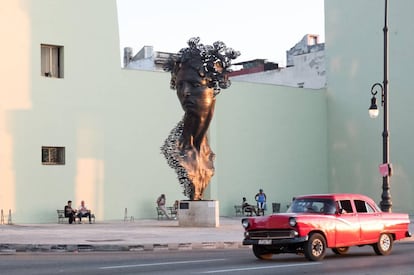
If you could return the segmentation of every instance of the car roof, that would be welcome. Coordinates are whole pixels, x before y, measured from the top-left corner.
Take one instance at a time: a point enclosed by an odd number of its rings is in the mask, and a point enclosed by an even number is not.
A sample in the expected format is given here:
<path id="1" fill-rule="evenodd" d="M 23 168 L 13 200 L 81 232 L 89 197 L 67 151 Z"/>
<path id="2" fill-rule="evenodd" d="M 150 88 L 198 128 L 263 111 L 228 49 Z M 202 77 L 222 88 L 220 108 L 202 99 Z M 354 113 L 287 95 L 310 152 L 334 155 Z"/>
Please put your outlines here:
<path id="1" fill-rule="evenodd" d="M 295 199 L 304 198 L 321 198 L 338 200 L 345 199 L 358 199 L 370 201 L 374 201 L 369 197 L 367 196 L 362 194 L 352 193 L 327 193 L 325 194 L 312 194 L 296 196 Z"/>

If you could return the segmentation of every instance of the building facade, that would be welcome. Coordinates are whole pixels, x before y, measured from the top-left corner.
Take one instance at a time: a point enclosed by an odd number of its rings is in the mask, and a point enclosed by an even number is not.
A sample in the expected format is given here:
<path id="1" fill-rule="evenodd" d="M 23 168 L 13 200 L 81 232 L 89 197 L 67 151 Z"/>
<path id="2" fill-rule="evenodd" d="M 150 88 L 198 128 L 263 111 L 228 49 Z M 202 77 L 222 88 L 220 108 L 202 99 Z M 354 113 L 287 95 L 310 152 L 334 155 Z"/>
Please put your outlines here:
<path id="1" fill-rule="evenodd" d="M 98 1 L 11 0 L 0 4 L 0 29 L 8 41 L 2 45 L 0 71 L 0 207 L 6 214 L 10 208 L 14 223 L 57 222 L 56 209 L 61 209 L 70 198 L 77 206 L 83 199 L 94 212 L 98 221 L 123 219 L 125 207 L 134 218 L 156 218 L 155 201 L 160 193 L 167 194 L 167 205 L 184 198 L 174 172 L 168 166 L 160 151 L 160 146 L 183 114 L 175 94 L 169 87 L 170 74 L 160 71 L 130 70 L 120 68 L 116 1 Z M 306 193 L 339 192 L 355 191 L 379 198 L 381 179 L 377 170 L 381 155 L 380 121 L 369 120 L 367 113 L 370 96 L 369 87 L 381 77 L 381 20 L 368 11 L 377 8 L 375 3 L 360 3 L 355 0 L 346 2 L 326 0 L 326 34 L 327 88 L 312 89 L 236 81 L 218 96 L 215 115 L 210 128 L 210 144 L 216 155 L 216 173 L 206 193 L 206 199 L 218 199 L 222 216 L 235 214 L 233 206 L 246 196 L 251 203 L 259 187 L 265 190 L 269 202 L 281 202 L 283 212 L 293 196 Z M 392 4 L 390 9 L 394 32 L 391 50 L 391 90 L 396 90 L 391 107 L 391 151 L 395 169 L 392 188 L 395 210 L 412 211 L 413 175 L 409 168 L 414 164 L 409 152 L 412 134 L 407 105 L 410 101 L 408 61 L 412 60 L 409 16 L 410 0 Z M 365 15 L 365 30 L 352 31 L 358 23 L 351 23 L 347 13 L 357 13 L 358 21 Z M 361 40 L 358 51 L 344 45 L 346 41 Z M 356 12 L 354 5 L 362 6 Z"/>
<path id="2" fill-rule="evenodd" d="M 229 76 L 235 81 L 267 84 L 314 89 L 321 89 L 326 87 L 325 49 L 325 44 L 319 42 L 319 36 L 312 34 L 306 34 L 299 42 L 286 52 L 286 59 L 287 67 L 281 67 L 276 63 L 268 61 L 265 59 L 257 59 L 234 63 L 232 67 L 233 71 Z M 124 49 L 124 68 L 128 69 L 132 69 L 156 71 L 162 71 L 164 63 L 172 53 L 154 51 L 153 46 L 143 46 L 134 56 L 132 48 L 128 47 Z"/>
<path id="3" fill-rule="evenodd" d="M 313 89 L 321 89 L 326 87 L 325 47 L 325 43 L 319 43 L 319 35 L 307 34 L 294 46 L 290 50 L 286 51 L 286 67 L 284 68 L 264 69 L 255 71 L 249 68 L 247 70 L 235 71 L 232 79 L 236 81 L 277 85 Z M 244 71 L 248 73 L 241 73 Z"/>
<path id="4" fill-rule="evenodd" d="M 371 88 L 374 83 L 383 81 L 384 39 L 383 31 L 385 12 L 385 1 L 350 1 L 330 0 L 325 2 L 325 50 L 327 63 L 328 139 L 329 186 L 331 191 L 361 192 L 372 196 L 378 203 L 381 199 L 382 181 L 378 168 L 382 161 L 382 153 L 383 109 L 377 97 L 380 116 L 374 120 L 369 117 L 368 112 L 371 96 Z M 414 2 L 407 0 L 400 1 L 388 1 L 389 56 L 389 122 L 390 158 L 393 168 L 393 174 L 390 179 L 393 211 L 402 211 L 413 212 L 414 178 L 412 150 L 411 142 L 414 138 L 414 132 L 412 128 L 411 104 L 414 100 L 411 85 L 411 65 L 414 60 L 414 40 L 411 34 L 414 29 L 412 14 Z"/>

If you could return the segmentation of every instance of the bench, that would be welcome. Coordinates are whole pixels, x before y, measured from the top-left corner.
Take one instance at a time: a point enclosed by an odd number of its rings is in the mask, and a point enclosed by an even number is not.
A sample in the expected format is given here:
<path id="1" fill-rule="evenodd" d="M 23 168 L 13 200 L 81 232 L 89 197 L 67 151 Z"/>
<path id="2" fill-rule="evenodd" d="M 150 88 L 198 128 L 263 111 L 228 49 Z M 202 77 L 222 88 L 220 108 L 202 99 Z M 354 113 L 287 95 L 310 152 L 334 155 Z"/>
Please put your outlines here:
<path id="1" fill-rule="evenodd" d="M 57 209 L 58 221 L 58 223 L 68 223 L 68 217 L 65 217 L 65 213 L 64 210 Z M 91 222 L 94 223 L 95 223 L 95 216 L 92 212 L 91 214 Z M 75 220 L 75 224 L 77 220 L 78 222 L 80 222 L 79 218 L 76 215 Z"/>
<path id="2" fill-rule="evenodd" d="M 177 209 L 173 207 L 166 207 L 167 212 L 170 217 L 170 218 L 175 219 L 177 217 L 177 213 L 178 213 Z M 156 207 L 157 214 L 157 218 L 158 220 L 162 219 L 167 218 L 164 212 L 157 206 Z"/>
<path id="3" fill-rule="evenodd" d="M 251 205 L 251 207 L 255 210 L 253 211 L 247 208 L 243 209 L 245 210 L 243 211 L 245 216 L 252 216 L 254 211 L 256 213 L 260 216 L 260 215 L 263 216 L 265 215 L 265 211 L 264 209 L 260 209 L 260 210 L 255 206 Z"/>
<path id="4" fill-rule="evenodd" d="M 235 213 L 236 216 L 243 216 L 242 210 L 242 206 L 240 205 L 234 205 Z"/>
<path id="5" fill-rule="evenodd" d="M 168 211 L 171 218 L 176 218 L 178 214 L 178 209 L 174 207 L 167 207 L 167 211 Z"/>
<path id="6" fill-rule="evenodd" d="M 280 211 L 281 204 L 279 203 L 272 203 L 272 213 L 279 213 Z"/>
<path id="7" fill-rule="evenodd" d="M 6 224 L 5 222 L 5 218 L 7 218 L 7 224 L 9 225 L 13 224 L 12 221 L 11 209 L 9 209 L 8 215 L 4 215 L 3 210 L 2 208 L 1 211 L 1 217 L 0 224 Z"/>
<path id="8" fill-rule="evenodd" d="M 234 205 L 235 213 L 236 216 L 252 216 L 254 211 L 252 211 L 249 209 L 248 208 L 242 209 L 242 206 L 240 205 Z M 254 208 L 255 212 L 258 213 L 258 208 L 255 206 L 251 205 L 252 208 Z M 260 215 L 264 216 L 264 209 L 261 209 L 259 213 Z"/>
<path id="9" fill-rule="evenodd" d="M 128 220 L 132 222 L 134 221 L 134 216 L 128 216 L 128 212 L 127 208 L 125 208 L 124 217 L 124 222 L 127 222 Z"/>
<path id="10" fill-rule="evenodd" d="M 243 209 L 241 205 L 234 205 L 234 211 L 236 215 L 236 217 L 239 216 L 253 216 L 253 212 L 255 212 L 259 214 L 260 216 L 264 216 L 265 209 L 260 209 L 260 212 L 257 207 L 253 205 L 251 205 L 255 211 L 250 210 L 252 209 L 246 208 Z"/>
<path id="11" fill-rule="evenodd" d="M 64 216 L 64 210 L 59 210 L 58 208 L 57 212 L 58 218 L 58 223 L 64 223 L 66 218 L 67 220 L 68 218 Z"/>

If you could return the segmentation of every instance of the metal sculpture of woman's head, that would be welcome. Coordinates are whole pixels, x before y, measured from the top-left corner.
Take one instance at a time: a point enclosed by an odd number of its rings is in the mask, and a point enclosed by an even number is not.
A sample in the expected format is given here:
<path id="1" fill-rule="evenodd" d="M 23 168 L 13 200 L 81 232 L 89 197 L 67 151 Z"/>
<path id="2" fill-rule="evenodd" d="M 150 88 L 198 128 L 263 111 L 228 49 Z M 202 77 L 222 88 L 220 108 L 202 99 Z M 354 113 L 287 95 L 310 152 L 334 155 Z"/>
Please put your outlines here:
<path id="1" fill-rule="evenodd" d="M 184 188 L 184 194 L 191 200 L 203 200 L 203 193 L 214 174 L 214 159 L 215 155 L 208 144 L 207 132 L 214 113 L 216 97 L 220 90 L 228 88 L 231 84 L 228 75 L 232 60 L 238 57 L 240 53 L 230 48 L 227 48 L 223 42 L 217 41 L 212 46 L 200 44 L 199 37 L 188 40 L 188 48 L 183 48 L 169 59 L 164 68 L 171 73 L 170 87 L 177 92 L 177 96 L 185 113 L 183 118 L 171 132 L 161 149 L 169 164 L 176 172 L 180 183 Z"/>

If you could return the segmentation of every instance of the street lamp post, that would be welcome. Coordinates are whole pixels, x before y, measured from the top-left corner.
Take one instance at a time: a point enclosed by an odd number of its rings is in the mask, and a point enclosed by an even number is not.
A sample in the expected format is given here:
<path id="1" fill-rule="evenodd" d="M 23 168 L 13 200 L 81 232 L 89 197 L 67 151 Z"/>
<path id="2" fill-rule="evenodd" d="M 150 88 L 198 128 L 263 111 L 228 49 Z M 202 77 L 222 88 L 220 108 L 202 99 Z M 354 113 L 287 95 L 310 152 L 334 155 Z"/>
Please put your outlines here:
<path id="1" fill-rule="evenodd" d="M 369 113 L 370 117 L 374 118 L 378 116 L 379 112 L 376 103 L 376 96 L 379 91 L 381 94 L 381 104 L 383 107 L 383 131 L 382 135 L 383 141 L 383 163 L 380 167 L 381 174 L 383 177 L 382 192 L 380 205 L 382 212 L 391 212 L 392 203 L 391 199 L 389 178 L 390 178 L 392 171 L 391 166 L 389 162 L 389 123 L 388 100 L 388 84 L 389 86 L 388 77 L 388 23 L 387 15 L 388 5 L 388 0 L 385 0 L 385 21 L 383 30 L 384 36 L 384 58 L 383 79 L 383 83 L 376 83 L 372 86 L 371 91 L 372 96 L 371 101 L 371 105 L 369 109 Z"/>

